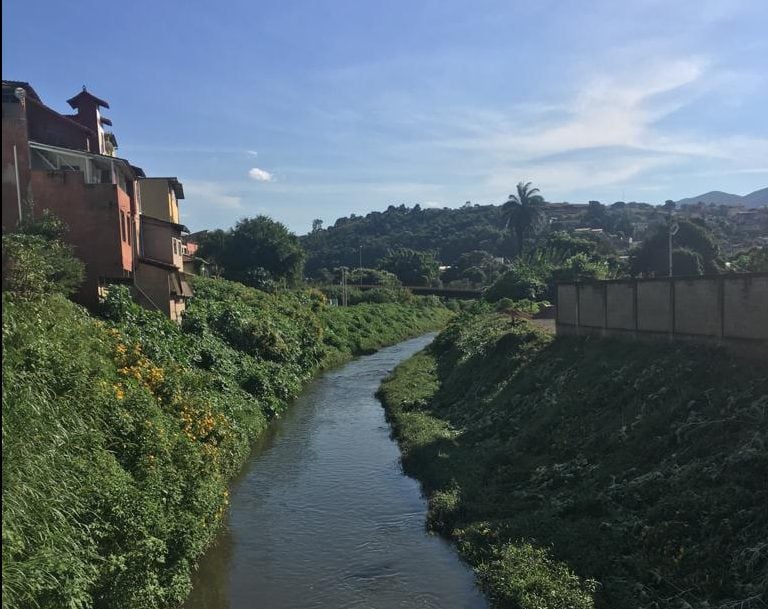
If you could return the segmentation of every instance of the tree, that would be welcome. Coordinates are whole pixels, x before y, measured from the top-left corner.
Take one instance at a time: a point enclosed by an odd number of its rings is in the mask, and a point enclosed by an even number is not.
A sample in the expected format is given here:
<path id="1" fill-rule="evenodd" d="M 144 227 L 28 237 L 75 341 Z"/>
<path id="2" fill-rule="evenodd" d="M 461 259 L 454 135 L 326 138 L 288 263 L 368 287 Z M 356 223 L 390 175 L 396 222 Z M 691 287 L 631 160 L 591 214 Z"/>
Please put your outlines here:
<path id="1" fill-rule="evenodd" d="M 312 233 L 317 232 L 322 230 L 323 228 L 323 220 L 321 219 L 314 219 L 312 222 Z"/>
<path id="2" fill-rule="evenodd" d="M 545 295 L 547 288 L 545 280 L 541 276 L 539 270 L 521 259 L 517 259 L 513 264 L 511 269 L 499 277 L 486 291 L 483 296 L 484 300 L 495 303 L 505 297 L 514 300 L 539 300 Z"/>
<path id="3" fill-rule="evenodd" d="M 380 264 L 381 268 L 394 274 L 406 286 L 428 286 L 438 284 L 439 270 L 439 264 L 432 252 L 417 251 L 409 248 L 400 248 L 390 251 Z"/>
<path id="4" fill-rule="evenodd" d="M 731 269 L 740 272 L 768 272 L 768 247 L 758 247 L 756 246 L 745 252 L 739 254 L 731 261 Z"/>
<path id="5" fill-rule="evenodd" d="M 677 220 L 679 229 L 673 238 L 673 274 L 678 275 L 686 274 L 717 273 L 720 269 L 720 250 L 714 235 L 706 226 L 697 222 L 681 219 Z M 664 223 L 656 226 L 649 236 L 632 254 L 630 260 L 630 271 L 632 275 L 667 276 L 669 271 L 669 240 L 668 225 Z M 678 260 L 682 266 L 678 268 L 675 264 Z M 694 258 L 694 253 L 698 258 Z"/>
<path id="6" fill-rule="evenodd" d="M 543 206 L 544 200 L 537 188 L 531 188 L 531 182 L 525 183 L 521 182 L 517 184 L 517 194 L 510 194 L 508 200 L 503 206 L 502 210 L 504 221 L 504 228 L 511 231 L 514 235 L 518 254 L 522 253 L 525 236 L 539 228 L 543 217 Z"/>
<path id="7" fill-rule="evenodd" d="M 239 221 L 234 228 L 227 231 L 214 231 L 201 240 L 200 252 L 202 257 L 209 258 L 222 268 L 223 277 L 259 288 L 269 287 L 273 281 L 286 281 L 292 284 L 301 279 L 305 254 L 296 236 L 282 224 L 262 215 L 254 218 L 246 218 Z"/>
<path id="8" fill-rule="evenodd" d="M 585 216 L 585 220 L 591 228 L 606 228 L 606 223 L 607 215 L 605 206 L 598 201 L 588 201 L 588 207 Z"/>

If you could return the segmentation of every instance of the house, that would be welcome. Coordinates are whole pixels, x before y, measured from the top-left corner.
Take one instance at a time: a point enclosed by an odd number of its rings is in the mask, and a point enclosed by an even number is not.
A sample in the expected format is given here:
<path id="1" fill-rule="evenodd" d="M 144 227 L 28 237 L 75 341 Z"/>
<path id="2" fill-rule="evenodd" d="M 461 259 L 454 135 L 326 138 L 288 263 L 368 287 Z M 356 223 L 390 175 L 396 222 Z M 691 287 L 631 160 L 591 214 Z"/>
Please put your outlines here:
<path id="1" fill-rule="evenodd" d="M 130 284 L 142 305 L 159 309 L 177 321 L 191 292 L 181 278 L 182 265 L 181 234 L 187 230 L 179 224 L 177 191 L 183 196 L 180 183 L 166 178 L 147 178 L 142 170 L 117 155 L 117 139 L 104 128 L 112 124 L 101 112 L 110 105 L 85 89 L 67 101 L 77 114 L 62 114 L 45 105 L 30 84 L 22 81 L 2 81 L 2 231 L 13 230 L 23 218 L 36 216 L 48 209 L 66 223 L 69 229 L 65 238 L 85 265 L 86 279 L 74 299 L 86 306 L 94 307 L 105 294 L 108 285 L 118 283 Z M 148 272 L 142 267 L 153 264 L 164 273 L 164 283 L 159 280 L 160 270 Z M 140 193 L 144 189 L 147 211 L 143 214 Z M 173 199 L 161 195 L 168 188 L 175 189 Z M 166 285 L 166 290 L 161 296 L 158 284 Z"/>
<path id="2" fill-rule="evenodd" d="M 137 254 L 135 272 L 135 284 L 140 300 L 146 300 L 148 305 L 162 311 L 173 320 L 179 321 L 185 309 L 185 302 L 193 293 L 184 277 L 182 235 L 190 233 L 188 229 L 179 222 L 179 201 L 184 199 L 183 185 L 174 177 L 145 177 L 138 180 L 139 201 Z"/>

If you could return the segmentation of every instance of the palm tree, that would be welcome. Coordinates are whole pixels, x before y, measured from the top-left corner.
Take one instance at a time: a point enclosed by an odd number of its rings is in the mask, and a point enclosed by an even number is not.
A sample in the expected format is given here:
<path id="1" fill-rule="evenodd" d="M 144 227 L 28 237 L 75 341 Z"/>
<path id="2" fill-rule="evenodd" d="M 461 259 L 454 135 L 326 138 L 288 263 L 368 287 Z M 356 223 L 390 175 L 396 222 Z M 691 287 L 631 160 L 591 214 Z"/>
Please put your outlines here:
<path id="1" fill-rule="evenodd" d="M 502 208 L 505 223 L 504 228 L 514 233 L 519 255 L 522 252 L 525 234 L 536 230 L 539 226 L 543 217 L 543 207 L 544 199 L 539 193 L 539 188 L 531 188 L 531 182 L 525 183 L 521 182 L 517 184 L 517 194 L 511 194 Z"/>

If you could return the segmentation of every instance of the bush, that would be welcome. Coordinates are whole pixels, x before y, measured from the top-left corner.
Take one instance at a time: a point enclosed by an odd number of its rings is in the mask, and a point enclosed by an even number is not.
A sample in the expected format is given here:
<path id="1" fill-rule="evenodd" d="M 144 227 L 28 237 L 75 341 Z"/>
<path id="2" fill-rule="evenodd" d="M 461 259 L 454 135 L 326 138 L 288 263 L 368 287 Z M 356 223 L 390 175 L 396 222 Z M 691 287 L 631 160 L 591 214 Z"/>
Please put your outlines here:
<path id="1" fill-rule="evenodd" d="M 39 219 L 26 221 L 17 232 L 4 234 L 2 238 L 3 260 L 2 259 L 3 290 L 11 292 L 25 298 L 37 297 L 50 292 L 59 292 L 67 295 L 75 292 L 84 279 L 84 264 L 74 257 L 71 247 L 62 243 L 60 239 L 65 231 L 63 224 L 50 214 L 46 213 Z"/>
<path id="2" fill-rule="evenodd" d="M 544 549 L 535 547 L 529 543 L 508 543 L 494 549 L 489 559 L 478 566 L 477 571 L 481 587 L 487 592 L 495 607 L 502 609 L 594 609 L 594 602 L 592 596 L 596 589 L 596 583 L 592 580 L 583 581 L 564 564 L 552 560 Z"/>
<path id="3" fill-rule="evenodd" d="M 514 300 L 538 300 L 546 293 L 547 287 L 544 279 L 538 276 L 532 267 L 522 262 L 518 261 L 513 268 L 505 273 L 484 293 L 483 298 L 490 302 L 495 302 L 503 298 Z"/>

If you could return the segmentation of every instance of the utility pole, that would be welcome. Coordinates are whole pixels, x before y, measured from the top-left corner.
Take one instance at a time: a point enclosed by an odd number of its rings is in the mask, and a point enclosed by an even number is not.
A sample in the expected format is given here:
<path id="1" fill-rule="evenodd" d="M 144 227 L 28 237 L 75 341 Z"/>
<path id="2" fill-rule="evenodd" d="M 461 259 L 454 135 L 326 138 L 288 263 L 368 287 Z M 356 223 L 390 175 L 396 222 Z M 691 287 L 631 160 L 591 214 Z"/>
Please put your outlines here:
<path id="1" fill-rule="evenodd" d="M 360 279 L 360 283 L 361 289 L 363 284 L 362 263 L 362 245 L 360 245 L 359 248 L 359 267 Z"/>
<path id="2" fill-rule="evenodd" d="M 672 237 L 677 233 L 679 229 L 679 225 L 673 221 L 672 211 L 670 210 L 668 218 L 668 261 L 669 277 L 673 277 L 673 262 Z"/>

